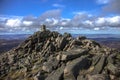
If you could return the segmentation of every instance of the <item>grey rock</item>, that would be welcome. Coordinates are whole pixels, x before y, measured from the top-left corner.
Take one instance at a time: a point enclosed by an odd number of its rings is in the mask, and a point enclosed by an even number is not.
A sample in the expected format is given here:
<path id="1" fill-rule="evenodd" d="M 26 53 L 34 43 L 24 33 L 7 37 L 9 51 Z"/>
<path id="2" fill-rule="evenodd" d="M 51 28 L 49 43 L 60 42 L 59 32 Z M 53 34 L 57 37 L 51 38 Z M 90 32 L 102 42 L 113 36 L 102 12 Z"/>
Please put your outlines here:
<path id="1" fill-rule="evenodd" d="M 81 36 L 77 37 L 77 40 L 83 40 L 88 39 L 84 36 Z"/>
<path id="2" fill-rule="evenodd" d="M 97 74 L 93 75 L 87 75 L 87 80 L 107 80 L 105 76 L 101 74 Z"/>
<path id="3" fill-rule="evenodd" d="M 44 48 L 45 49 L 47 49 L 50 44 L 50 41 L 48 40 L 45 45 Z"/>
<path id="4" fill-rule="evenodd" d="M 110 63 L 108 63 L 107 68 L 110 73 L 117 76 L 120 75 L 120 72 L 119 68 L 118 68 L 114 65 Z"/>
<path id="5" fill-rule="evenodd" d="M 66 33 L 66 31 L 63 35 L 63 37 L 68 38 L 68 37 L 72 37 L 70 33 Z"/>
<path id="6" fill-rule="evenodd" d="M 83 75 L 79 75 L 78 77 L 77 75 L 77 80 L 87 80 L 85 76 Z"/>
<path id="7" fill-rule="evenodd" d="M 55 71 L 48 75 L 48 77 L 44 80 L 63 80 L 63 74 L 65 66 L 63 65 Z"/>
<path id="8" fill-rule="evenodd" d="M 89 59 L 88 61 L 87 57 L 83 56 L 82 57 L 75 59 L 67 64 L 64 70 L 64 79 L 66 80 L 66 79 L 70 80 L 68 79 L 75 80 L 76 80 L 78 75 L 79 75 L 79 71 L 87 67 L 89 63 Z"/>
<path id="9" fill-rule="evenodd" d="M 81 41 L 75 39 L 75 40 L 72 41 L 70 45 L 70 46 L 75 45 L 79 46 L 83 45 Z"/>
<path id="10" fill-rule="evenodd" d="M 58 48 L 61 50 L 63 50 L 65 47 L 67 43 L 67 42 L 66 38 L 62 37 L 58 37 L 57 40 Z"/>
<path id="11" fill-rule="evenodd" d="M 106 56 L 102 55 L 101 58 L 100 58 L 95 66 L 94 70 L 93 70 L 92 74 L 97 74 L 101 73 L 104 68 L 106 59 Z"/>
<path id="12" fill-rule="evenodd" d="M 93 62 L 92 60 L 92 65 L 94 66 L 98 63 L 101 58 L 102 55 L 96 55 L 92 58 Z"/>
<path id="13" fill-rule="evenodd" d="M 113 64 L 114 63 L 114 59 L 116 55 L 116 53 L 112 53 L 114 54 L 109 55 L 107 58 L 108 63 L 112 63 Z"/>
<path id="14" fill-rule="evenodd" d="M 53 33 L 52 31 L 50 35 L 54 38 L 57 38 L 60 34 L 61 36 L 61 34 L 55 31 L 53 31 Z"/>
<path id="15" fill-rule="evenodd" d="M 56 58 L 50 58 L 47 63 L 46 61 L 43 65 L 42 69 L 47 72 L 51 72 L 52 70 L 56 69 L 59 62 Z"/>
<path id="16" fill-rule="evenodd" d="M 32 43 L 31 39 L 30 41 L 26 43 L 26 44 L 22 46 L 22 48 L 26 48 L 31 47 Z"/>
<path id="17" fill-rule="evenodd" d="M 72 50 L 64 52 L 61 53 L 63 54 L 59 54 L 57 57 L 57 58 L 59 60 L 66 61 L 74 59 L 80 57 L 80 56 L 88 54 L 88 50 L 86 49 L 75 49 L 77 50 Z M 60 58 L 58 58 L 58 57 L 62 57 Z"/>
<path id="18" fill-rule="evenodd" d="M 39 51 L 42 50 L 43 44 L 44 43 L 38 43 L 37 45 L 36 43 L 35 50 L 35 51 Z"/>

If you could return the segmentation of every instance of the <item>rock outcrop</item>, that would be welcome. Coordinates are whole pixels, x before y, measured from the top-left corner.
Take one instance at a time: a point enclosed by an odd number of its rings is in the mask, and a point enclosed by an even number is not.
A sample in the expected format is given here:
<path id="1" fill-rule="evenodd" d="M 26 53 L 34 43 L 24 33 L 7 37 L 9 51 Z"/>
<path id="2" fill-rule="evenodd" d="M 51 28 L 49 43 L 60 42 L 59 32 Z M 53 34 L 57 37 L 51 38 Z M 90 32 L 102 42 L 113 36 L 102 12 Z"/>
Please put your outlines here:
<path id="1" fill-rule="evenodd" d="M 80 36 L 76 38 L 74 38 L 68 33 L 64 33 L 63 35 L 55 31 L 50 32 L 52 31 L 47 30 L 45 25 L 41 26 L 41 31 L 36 32 L 15 48 L 5 53 L 0 55 L 0 80 L 120 80 L 120 51 L 115 50 L 104 46 L 102 46 L 98 43 L 92 40 L 90 40 L 83 36 Z"/>

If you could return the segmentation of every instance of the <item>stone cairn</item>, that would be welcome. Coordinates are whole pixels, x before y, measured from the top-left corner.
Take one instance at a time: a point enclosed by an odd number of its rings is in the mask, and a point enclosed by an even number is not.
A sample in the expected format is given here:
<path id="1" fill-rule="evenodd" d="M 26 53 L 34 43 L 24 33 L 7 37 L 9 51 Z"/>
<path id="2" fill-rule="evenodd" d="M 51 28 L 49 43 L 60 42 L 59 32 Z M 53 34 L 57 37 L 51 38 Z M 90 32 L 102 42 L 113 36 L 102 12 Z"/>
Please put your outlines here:
<path id="1" fill-rule="evenodd" d="M 42 25 L 41 28 L 42 33 L 44 31 L 46 31 L 46 25 Z"/>

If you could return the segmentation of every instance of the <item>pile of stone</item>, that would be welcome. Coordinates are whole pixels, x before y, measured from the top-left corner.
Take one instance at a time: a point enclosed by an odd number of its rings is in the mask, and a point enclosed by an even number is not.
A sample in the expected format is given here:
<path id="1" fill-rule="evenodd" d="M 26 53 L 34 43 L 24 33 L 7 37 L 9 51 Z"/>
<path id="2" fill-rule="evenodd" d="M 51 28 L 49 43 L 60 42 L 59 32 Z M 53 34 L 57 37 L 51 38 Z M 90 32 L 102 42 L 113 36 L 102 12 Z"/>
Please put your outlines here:
<path id="1" fill-rule="evenodd" d="M 41 31 L 39 31 L 35 33 L 28 38 L 17 47 L 14 49 L 10 50 L 10 51 L 0 55 L 0 80 L 120 80 L 120 51 L 115 50 L 104 46 L 102 46 L 98 43 L 92 40 L 90 40 L 83 36 L 80 36 L 76 38 L 74 38 L 68 33 L 64 33 L 63 35 L 59 33 L 54 31 L 52 32 L 48 30 L 46 30 L 46 26 L 44 24 L 41 28 Z"/>

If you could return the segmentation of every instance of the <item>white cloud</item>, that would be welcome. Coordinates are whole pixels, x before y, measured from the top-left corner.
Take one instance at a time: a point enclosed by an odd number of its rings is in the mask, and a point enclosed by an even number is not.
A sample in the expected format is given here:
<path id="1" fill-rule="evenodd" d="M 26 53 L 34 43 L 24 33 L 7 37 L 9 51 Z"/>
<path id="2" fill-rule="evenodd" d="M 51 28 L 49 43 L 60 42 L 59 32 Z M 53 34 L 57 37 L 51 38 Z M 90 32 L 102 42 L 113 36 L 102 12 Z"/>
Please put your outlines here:
<path id="1" fill-rule="evenodd" d="M 63 18 L 59 15 L 62 14 L 58 11 L 60 10 L 49 10 L 51 11 L 47 11 L 40 16 L 40 17 L 29 16 L 25 17 L 27 16 L 21 18 L 17 17 L 19 18 L 13 17 L 15 18 L 11 17 L 7 18 L 6 17 L 0 20 L 0 32 L 22 32 L 20 31 L 25 32 L 33 32 L 39 30 L 40 26 L 40 25 L 44 24 L 47 25 L 47 28 L 53 30 L 59 30 L 57 31 L 62 30 L 60 31 L 65 30 L 69 30 L 69 29 L 73 31 L 80 29 L 84 30 L 84 29 L 97 31 L 99 30 L 103 30 L 111 28 L 119 28 L 120 30 L 120 16 L 105 17 L 101 17 L 89 16 L 89 14 L 85 13 L 79 14 L 75 14 L 73 18 L 69 19 L 71 18 Z M 54 13 L 57 12 L 57 14 Z M 55 14 L 52 14 L 53 13 Z"/>
<path id="2" fill-rule="evenodd" d="M 72 13 L 75 15 L 88 15 L 86 16 L 90 17 L 94 16 L 86 11 L 76 11 Z"/>
<path id="3" fill-rule="evenodd" d="M 27 26 L 29 26 L 33 24 L 33 22 L 31 21 L 23 21 L 23 24 Z"/>
<path id="4" fill-rule="evenodd" d="M 59 24 L 59 19 L 52 18 L 48 18 L 42 23 L 47 25 L 50 26 L 55 26 Z"/>
<path id="5" fill-rule="evenodd" d="M 53 19 L 53 24 L 51 25 L 55 25 L 58 24 L 59 20 L 58 22 L 58 19 L 51 18 Z"/>
<path id="6" fill-rule="evenodd" d="M 120 16 L 115 16 L 113 17 L 107 18 L 107 22 L 109 22 L 111 24 L 120 24 Z"/>
<path id="7" fill-rule="evenodd" d="M 96 26 L 104 26 L 106 23 L 106 19 L 104 18 L 100 18 L 102 17 L 98 18 L 95 22 Z"/>
<path id="8" fill-rule="evenodd" d="M 94 27 L 93 21 L 87 20 L 83 22 L 86 26 Z"/>
<path id="9" fill-rule="evenodd" d="M 95 27 L 95 28 L 93 29 L 97 31 L 101 29 L 97 27 Z"/>
<path id="10" fill-rule="evenodd" d="M 6 25 L 12 27 L 17 27 L 21 25 L 21 20 L 19 19 L 9 19 L 8 21 L 7 19 Z"/>
<path id="11" fill-rule="evenodd" d="M 60 27 L 60 30 L 64 29 L 62 28 L 64 27 Z"/>
<path id="12" fill-rule="evenodd" d="M 106 17 L 101 17 L 96 20 L 95 22 L 96 26 L 103 26 L 116 27 L 120 27 L 120 16 L 116 16 L 112 17 L 108 17 L 104 18 Z"/>
<path id="13" fill-rule="evenodd" d="M 66 6 L 59 4 L 56 3 L 52 5 L 53 7 L 64 8 Z"/>
<path id="14" fill-rule="evenodd" d="M 61 18 L 60 23 L 60 25 L 64 26 L 68 26 L 71 20 L 72 19 L 66 18 Z"/>
<path id="15" fill-rule="evenodd" d="M 76 11 L 72 13 L 75 15 L 83 15 L 88 13 L 85 11 Z"/>
<path id="16" fill-rule="evenodd" d="M 61 25 L 66 25 L 68 23 L 66 22 L 61 22 Z"/>
<path id="17" fill-rule="evenodd" d="M 51 23 L 51 19 L 47 18 L 45 21 L 49 23 L 50 21 Z"/>

